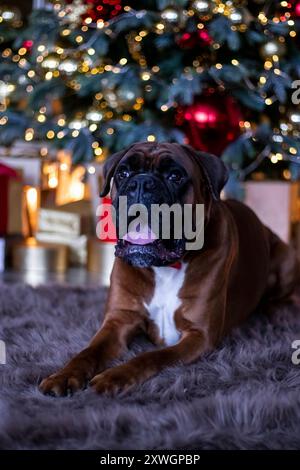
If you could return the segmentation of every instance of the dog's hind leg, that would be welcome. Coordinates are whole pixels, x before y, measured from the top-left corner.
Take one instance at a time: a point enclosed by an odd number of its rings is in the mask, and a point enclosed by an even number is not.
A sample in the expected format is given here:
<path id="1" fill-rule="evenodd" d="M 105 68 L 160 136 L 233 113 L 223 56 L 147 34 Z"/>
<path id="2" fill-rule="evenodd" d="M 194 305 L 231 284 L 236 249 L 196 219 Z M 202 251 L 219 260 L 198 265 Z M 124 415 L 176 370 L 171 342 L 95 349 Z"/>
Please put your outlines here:
<path id="1" fill-rule="evenodd" d="M 270 246 L 270 268 L 266 292 L 264 298 L 268 305 L 268 310 L 271 311 L 280 304 L 299 302 L 300 288 L 300 265 L 295 252 L 293 248 L 284 242 L 274 233 L 266 227 L 268 234 Z"/>

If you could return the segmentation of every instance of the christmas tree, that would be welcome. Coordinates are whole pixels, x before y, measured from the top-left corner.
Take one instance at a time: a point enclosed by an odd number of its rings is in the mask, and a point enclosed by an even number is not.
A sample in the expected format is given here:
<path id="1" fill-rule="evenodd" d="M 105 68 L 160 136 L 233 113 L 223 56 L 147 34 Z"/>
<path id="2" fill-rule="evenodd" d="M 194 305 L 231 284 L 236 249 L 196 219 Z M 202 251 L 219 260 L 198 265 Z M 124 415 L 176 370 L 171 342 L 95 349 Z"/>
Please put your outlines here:
<path id="1" fill-rule="evenodd" d="M 297 33 L 300 29 L 300 1 L 222 0 L 142 0 L 138 2 L 117 0 L 55 0 L 51 2 L 37 1 L 27 23 L 22 23 L 18 8 L 2 5 L 0 13 L 1 60 L 0 67 L 1 128 L 0 143 L 8 146 L 16 139 L 49 141 L 49 145 L 72 149 L 74 162 L 101 160 L 109 154 L 137 141 L 164 141 L 187 142 L 197 148 L 221 155 L 231 169 L 231 181 L 254 177 L 297 178 L 299 171 L 297 160 L 300 153 L 300 116 L 295 95 L 300 68 L 300 44 Z"/>

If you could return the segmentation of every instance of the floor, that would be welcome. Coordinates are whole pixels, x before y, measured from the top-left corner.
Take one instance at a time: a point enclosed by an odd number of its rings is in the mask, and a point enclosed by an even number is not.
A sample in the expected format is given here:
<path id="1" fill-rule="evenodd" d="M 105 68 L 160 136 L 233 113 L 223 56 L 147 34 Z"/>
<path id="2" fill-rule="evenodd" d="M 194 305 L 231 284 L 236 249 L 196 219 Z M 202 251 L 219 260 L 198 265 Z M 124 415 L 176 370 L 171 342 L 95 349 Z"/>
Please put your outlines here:
<path id="1" fill-rule="evenodd" d="M 52 284 L 52 283 L 64 285 L 77 286 L 88 286 L 92 287 L 104 285 L 99 274 L 89 272 L 83 268 L 79 267 L 77 268 L 71 268 L 65 273 L 52 273 L 40 271 L 41 272 L 35 271 L 19 272 L 11 270 L 7 270 L 3 272 L 0 272 L 0 282 L 2 281 L 8 283 L 24 283 L 33 286 L 44 284 Z"/>

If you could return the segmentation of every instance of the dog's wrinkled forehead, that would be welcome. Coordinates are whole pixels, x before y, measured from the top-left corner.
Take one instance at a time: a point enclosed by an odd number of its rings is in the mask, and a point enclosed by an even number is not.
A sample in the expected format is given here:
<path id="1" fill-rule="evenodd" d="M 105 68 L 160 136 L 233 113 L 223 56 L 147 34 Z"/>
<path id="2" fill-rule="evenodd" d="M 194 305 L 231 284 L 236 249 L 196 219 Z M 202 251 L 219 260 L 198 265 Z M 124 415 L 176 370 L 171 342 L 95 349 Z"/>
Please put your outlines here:
<path id="1" fill-rule="evenodd" d="M 149 171 L 162 168 L 166 165 L 174 161 L 184 167 L 189 172 L 193 171 L 190 160 L 186 156 L 184 151 L 181 146 L 175 144 L 165 143 L 138 143 L 129 148 L 120 162 L 128 164 L 132 170 L 141 171 Z"/>
<path id="2" fill-rule="evenodd" d="M 146 142 L 133 144 L 129 147 L 110 156 L 105 163 L 103 172 L 104 180 L 104 186 L 100 196 L 102 197 L 109 193 L 111 180 L 120 164 L 124 162 L 131 156 L 135 156 L 135 161 L 137 166 L 137 170 L 143 167 L 150 169 L 159 168 L 161 161 L 168 158 L 176 162 L 186 170 L 187 174 L 191 176 L 194 186 L 198 187 L 201 180 L 201 174 L 204 179 L 214 200 L 218 200 L 220 196 L 220 192 L 228 178 L 228 172 L 224 164 L 221 159 L 213 155 L 195 150 L 190 146 L 176 143 L 157 143 Z"/>

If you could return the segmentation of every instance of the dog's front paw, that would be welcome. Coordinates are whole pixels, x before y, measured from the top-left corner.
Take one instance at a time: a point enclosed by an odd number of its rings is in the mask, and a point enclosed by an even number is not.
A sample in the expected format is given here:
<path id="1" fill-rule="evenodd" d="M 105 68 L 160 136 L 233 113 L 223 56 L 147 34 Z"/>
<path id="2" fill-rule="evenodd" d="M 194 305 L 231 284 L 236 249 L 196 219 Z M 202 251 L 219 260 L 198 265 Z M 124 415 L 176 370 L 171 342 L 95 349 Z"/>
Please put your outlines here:
<path id="1" fill-rule="evenodd" d="M 121 365 L 107 370 L 95 376 L 90 382 L 90 384 L 97 393 L 104 393 L 112 395 L 127 390 L 137 383 L 137 381 L 133 372 L 129 367 L 125 365 Z"/>
<path id="2" fill-rule="evenodd" d="M 71 395 L 75 392 L 83 389 L 86 387 L 88 379 L 84 373 L 80 371 L 73 370 L 66 371 L 63 370 L 51 375 L 43 380 L 42 381 L 39 386 L 39 390 L 44 394 L 58 397 L 63 396 Z"/>

